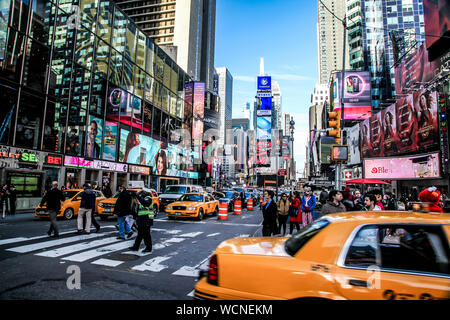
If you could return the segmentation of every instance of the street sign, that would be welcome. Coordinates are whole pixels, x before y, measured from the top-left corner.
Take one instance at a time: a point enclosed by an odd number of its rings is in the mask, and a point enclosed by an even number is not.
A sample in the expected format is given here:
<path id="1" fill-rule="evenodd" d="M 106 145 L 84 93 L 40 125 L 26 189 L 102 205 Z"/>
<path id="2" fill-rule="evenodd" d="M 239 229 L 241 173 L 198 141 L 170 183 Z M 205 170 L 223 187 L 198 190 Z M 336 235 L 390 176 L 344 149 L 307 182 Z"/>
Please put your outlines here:
<path id="1" fill-rule="evenodd" d="M 279 169 L 278 172 L 278 176 L 286 176 L 287 174 L 287 169 Z"/>
<path id="2" fill-rule="evenodd" d="M 332 160 L 335 161 L 342 161 L 344 162 L 348 160 L 348 146 L 346 145 L 333 145 L 332 148 L 332 154 L 331 152 Z"/>

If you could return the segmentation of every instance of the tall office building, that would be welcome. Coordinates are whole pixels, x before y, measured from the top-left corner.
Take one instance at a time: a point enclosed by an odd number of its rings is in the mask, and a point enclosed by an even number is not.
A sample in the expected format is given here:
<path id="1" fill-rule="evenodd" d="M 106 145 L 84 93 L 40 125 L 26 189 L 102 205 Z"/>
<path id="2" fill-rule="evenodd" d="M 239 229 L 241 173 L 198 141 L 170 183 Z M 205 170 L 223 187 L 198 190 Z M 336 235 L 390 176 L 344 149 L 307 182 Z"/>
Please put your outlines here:
<path id="1" fill-rule="evenodd" d="M 319 77 L 320 83 L 327 84 L 332 71 L 342 69 L 343 40 L 344 30 L 342 22 L 330 14 L 321 3 L 321 2 L 317 0 L 318 12 L 317 32 Z M 346 11 L 345 0 L 321 0 L 338 18 L 344 18 Z M 347 54 L 345 64 L 348 68 L 349 63 Z"/>
<path id="2" fill-rule="evenodd" d="M 215 30 L 216 6 L 216 0 L 114 0 L 123 11 L 151 38 L 196 81 L 205 82 L 206 89 L 213 90 L 214 68 Z"/>
<path id="3" fill-rule="evenodd" d="M 219 145 L 224 145 L 229 143 L 227 135 L 227 130 L 231 130 L 232 126 L 232 96 L 233 78 L 229 70 L 225 67 L 220 67 L 215 69 L 218 76 L 218 87 L 220 100 L 219 113 Z"/>
<path id="4" fill-rule="evenodd" d="M 394 59 L 394 55 L 401 56 L 406 53 L 415 44 L 418 48 L 425 39 L 424 34 L 423 0 L 415 0 L 383 1 L 379 0 L 347 0 L 347 22 L 349 27 L 348 34 L 350 69 L 355 70 L 367 70 L 371 73 L 372 96 L 372 111 L 375 112 L 390 104 L 395 94 Z M 395 45 L 391 42 L 395 38 Z"/>
<path id="5" fill-rule="evenodd" d="M 282 116 L 281 112 L 282 108 L 282 95 L 280 87 L 278 81 L 272 81 L 273 110 L 272 111 L 272 127 L 277 129 L 281 129 L 281 121 Z"/>

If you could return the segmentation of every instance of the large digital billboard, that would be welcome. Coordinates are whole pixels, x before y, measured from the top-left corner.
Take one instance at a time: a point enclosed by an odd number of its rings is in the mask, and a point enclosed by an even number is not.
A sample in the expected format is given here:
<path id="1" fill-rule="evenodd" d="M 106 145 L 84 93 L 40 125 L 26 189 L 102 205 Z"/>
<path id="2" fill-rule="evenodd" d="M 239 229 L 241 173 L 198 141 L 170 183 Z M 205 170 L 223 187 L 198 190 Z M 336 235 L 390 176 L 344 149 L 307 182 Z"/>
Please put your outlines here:
<path id="1" fill-rule="evenodd" d="M 155 166 L 156 156 L 161 147 L 161 142 L 157 140 L 151 138 L 140 134 L 134 133 L 124 129 L 121 129 L 120 138 L 120 142 L 119 161 L 134 164 L 140 165 Z"/>
<path id="2" fill-rule="evenodd" d="M 445 35 L 446 36 L 450 36 L 450 2 L 447 0 L 423 0 L 424 21 L 425 27 L 425 33 L 427 36 L 425 38 L 427 48 L 429 48 L 437 42 L 443 42 L 448 39 L 440 38 Z"/>
<path id="3" fill-rule="evenodd" d="M 382 157 L 419 152 L 433 151 L 439 149 L 438 130 L 437 101 L 436 92 L 428 92 L 425 90 L 419 90 L 400 99 L 394 104 L 360 123 L 360 144 L 361 156 L 365 158 L 376 157 Z"/>
<path id="4" fill-rule="evenodd" d="M 193 105 L 193 130 L 192 134 L 194 139 L 192 140 L 201 141 L 203 136 L 203 124 L 204 114 L 205 92 L 205 83 L 199 82 L 194 82 Z"/>
<path id="5" fill-rule="evenodd" d="M 103 137 L 103 120 L 91 115 L 89 117 L 89 123 L 87 132 L 86 141 L 85 156 L 90 158 L 94 158 L 98 159 L 100 156 L 101 148 Z"/>
<path id="6" fill-rule="evenodd" d="M 271 77 L 269 76 L 259 76 L 257 79 L 257 90 L 271 90 Z"/>
<path id="7" fill-rule="evenodd" d="M 430 178 L 440 178 L 439 159 L 439 153 L 430 154 L 415 156 L 368 159 L 364 159 L 364 178 L 379 179 L 386 179 L 390 180 L 395 179 L 407 179 Z"/>
<path id="8" fill-rule="evenodd" d="M 366 71 L 361 71 L 357 72 L 345 72 L 344 91 L 344 119 L 353 120 L 365 119 L 371 117 L 371 92 L 370 73 Z M 333 84 L 331 89 L 334 107 L 334 111 L 338 111 L 341 110 L 341 103 L 340 98 L 342 90 L 342 73 L 338 72 L 333 74 Z"/>
<path id="9" fill-rule="evenodd" d="M 257 117 L 257 140 L 270 140 L 271 138 L 271 117 Z"/>
<path id="10" fill-rule="evenodd" d="M 270 116 L 272 113 L 272 98 L 271 96 L 267 96 L 265 97 L 260 97 L 258 106 L 257 111 L 257 116 Z"/>
<path id="11" fill-rule="evenodd" d="M 347 134 L 347 144 L 349 147 L 349 155 L 347 163 L 348 165 L 352 165 L 357 164 L 361 162 L 360 156 L 359 137 L 359 133 L 360 129 L 359 124 L 349 128 L 346 128 Z"/>

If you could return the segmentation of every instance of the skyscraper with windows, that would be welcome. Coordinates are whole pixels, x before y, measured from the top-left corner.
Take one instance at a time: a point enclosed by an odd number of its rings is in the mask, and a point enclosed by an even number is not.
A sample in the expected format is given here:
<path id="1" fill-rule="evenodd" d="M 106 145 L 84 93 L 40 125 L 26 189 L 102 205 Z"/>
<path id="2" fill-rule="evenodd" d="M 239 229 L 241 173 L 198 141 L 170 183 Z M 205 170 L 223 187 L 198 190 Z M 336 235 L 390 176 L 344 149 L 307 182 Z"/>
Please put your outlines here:
<path id="1" fill-rule="evenodd" d="M 325 8 L 323 4 L 338 17 L 338 18 L 343 19 L 346 11 L 345 0 L 321 0 L 323 5 L 319 0 L 317 1 L 318 13 L 317 32 L 319 77 L 320 83 L 327 84 L 332 71 L 342 69 L 343 51 L 343 34 L 344 30 L 342 22 L 328 12 Z M 348 55 L 346 55 L 346 66 L 348 66 Z"/>
<path id="2" fill-rule="evenodd" d="M 205 82 L 206 88 L 213 91 L 214 66 L 215 32 L 216 0 L 114 0 L 118 5 L 145 33 L 180 65 L 196 81 Z"/>
<path id="3" fill-rule="evenodd" d="M 393 1 L 371 0 L 347 0 L 348 43 L 350 63 L 350 70 L 367 70 L 371 73 L 372 96 L 372 111 L 376 112 L 390 103 L 395 94 L 394 62 L 395 58 L 407 54 L 411 46 L 419 46 L 425 40 L 424 31 L 423 5 L 422 0 L 405 0 Z"/>

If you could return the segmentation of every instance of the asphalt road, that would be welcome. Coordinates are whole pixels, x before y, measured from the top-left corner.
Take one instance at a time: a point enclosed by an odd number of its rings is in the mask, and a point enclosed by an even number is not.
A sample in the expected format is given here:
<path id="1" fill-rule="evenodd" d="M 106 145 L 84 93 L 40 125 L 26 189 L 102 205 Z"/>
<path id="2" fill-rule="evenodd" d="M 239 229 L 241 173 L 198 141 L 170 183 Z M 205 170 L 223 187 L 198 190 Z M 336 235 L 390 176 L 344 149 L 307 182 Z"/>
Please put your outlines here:
<path id="1" fill-rule="evenodd" d="M 76 235 L 76 219 L 68 221 L 58 220 L 61 236 L 56 239 L 46 236 L 50 221 L 37 219 L 31 214 L 20 214 L 0 221 L 0 300 L 21 299 L 108 300 L 112 299 L 126 300 L 147 299 L 170 300 L 181 300 L 192 299 L 194 286 L 200 269 L 207 269 L 210 255 L 221 242 L 227 239 L 237 237 L 261 236 L 262 215 L 258 208 L 253 211 L 244 211 L 241 215 L 228 214 L 228 220 L 220 220 L 216 217 L 206 217 L 203 221 L 187 220 L 169 220 L 163 212 L 156 218 L 152 229 L 153 253 L 143 255 L 144 243 L 139 253 L 128 251 L 136 235 L 126 241 L 116 239 L 118 233 L 115 228 L 116 219 L 111 219 L 105 222 L 97 218 L 102 227 L 99 233 L 84 235 Z"/>

